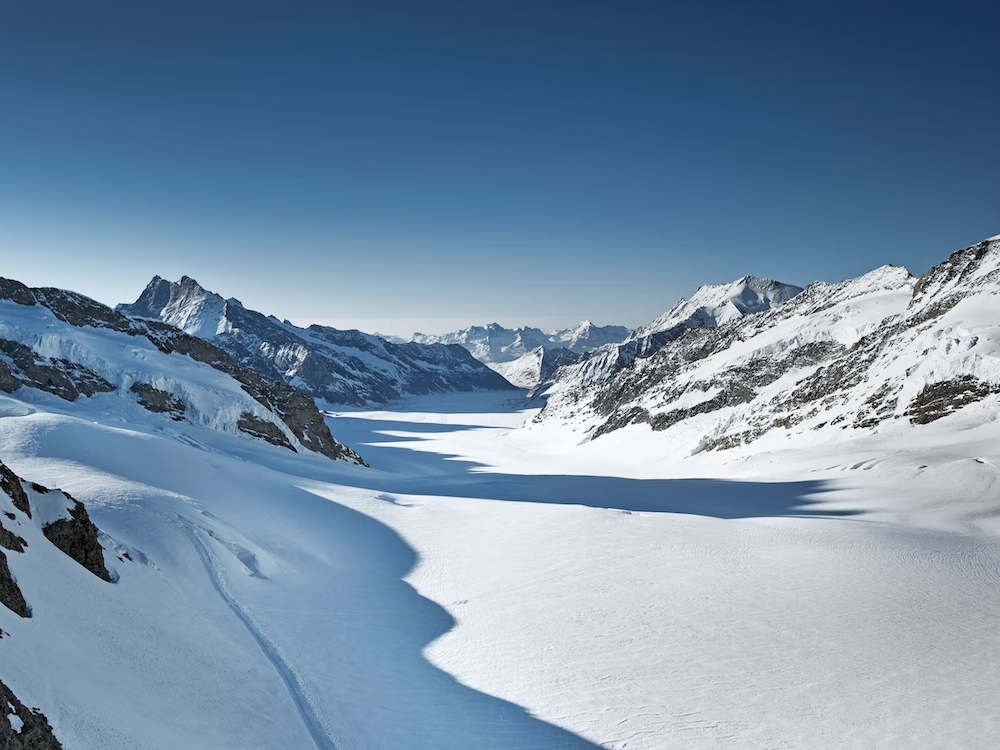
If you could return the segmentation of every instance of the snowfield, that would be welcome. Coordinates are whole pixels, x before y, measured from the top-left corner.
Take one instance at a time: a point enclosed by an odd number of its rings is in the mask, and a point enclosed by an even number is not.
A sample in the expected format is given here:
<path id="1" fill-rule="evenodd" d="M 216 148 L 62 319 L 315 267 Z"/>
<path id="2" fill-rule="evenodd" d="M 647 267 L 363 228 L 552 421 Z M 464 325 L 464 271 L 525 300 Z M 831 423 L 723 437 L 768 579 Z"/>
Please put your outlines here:
<path id="1" fill-rule="evenodd" d="M 889 423 L 875 432 L 851 432 L 835 443 L 823 430 L 791 441 L 784 433 L 767 434 L 750 447 L 691 454 L 677 435 L 634 424 L 589 442 L 568 424 L 545 422 L 521 429 L 537 413 L 509 392 L 422 397 L 379 411 L 338 411 L 327 418 L 333 433 L 372 464 L 370 469 L 288 450 L 157 415 L 116 410 L 112 393 L 70 403 L 23 388 L 0 399 L 0 458 L 25 479 L 66 490 L 87 505 L 118 583 L 104 583 L 43 541 L 35 527 L 16 528 L 29 547 L 6 558 L 34 613 L 24 620 L 0 606 L 0 677 L 25 704 L 41 708 L 66 748 L 463 748 L 993 748 L 1000 731 L 995 695 L 1000 684 L 1000 430 L 994 400 L 975 404 L 925 426 Z"/>

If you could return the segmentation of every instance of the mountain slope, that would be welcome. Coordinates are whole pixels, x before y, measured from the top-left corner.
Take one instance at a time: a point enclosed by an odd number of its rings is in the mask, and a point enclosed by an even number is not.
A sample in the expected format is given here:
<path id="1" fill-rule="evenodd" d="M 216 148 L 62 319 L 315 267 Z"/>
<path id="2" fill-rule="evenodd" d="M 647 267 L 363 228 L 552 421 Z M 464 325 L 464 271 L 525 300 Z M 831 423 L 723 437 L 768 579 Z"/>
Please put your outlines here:
<path id="1" fill-rule="evenodd" d="M 561 366 L 577 363 L 584 355 L 562 348 L 547 348 L 540 346 L 533 350 L 512 361 L 491 364 L 491 367 L 501 374 L 511 383 L 519 387 L 531 390 L 537 388 L 539 384 L 548 381 Z"/>
<path id="2" fill-rule="evenodd" d="M 134 317 L 164 322 L 211 341 L 231 355 L 242 366 L 272 378 L 279 379 L 312 396 L 331 403 L 353 405 L 384 404 L 405 396 L 454 391 L 501 390 L 513 387 L 502 378 L 467 354 L 461 347 L 412 343 L 398 344 L 354 330 L 344 331 L 315 324 L 305 329 L 246 308 L 236 299 L 226 299 L 201 287 L 196 281 L 186 276 L 173 283 L 158 277 L 154 277 L 135 303 L 119 305 L 118 310 Z"/>
<path id="3" fill-rule="evenodd" d="M 79 294 L 51 288 L 29 288 L 14 280 L 0 279 L 0 390 L 9 394 L 24 388 L 72 403 L 82 397 L 101 399 L 107 413 L 119 413 L 124 420 L 139 419 L 143 409 L 157 414 L 164 423 L 185 421 L 208 428 L 255 437 L 292 450 L 313 450 L 334 459 L 361 461 L 354 452 L 334 440 L 314 402 L 288 385 L 238 366 L 227 353 L 209 343 L 161 323 L 134 320 Z"/>
<path id="4" fill-rule="evenodd" d="M 816 283 L 771 310 L 706 322 L 698 313 L 693 328 L 683 316 L 692 306 L 679 305 L 680 314 L 668 314 L 623 347 L 601 349 L 582 362 L 562 370 L 548 389 L 548 403 L 537 419 L 575 424 L 595 438 L 630 425 L 647 424 L 655 430 L 669 430 L 690 451 L 727 448 L 757 440 L 766 434 L 807 436 L 842 429 L 868 430 L 893 421 L 923 424 L 1000 393 L 1000 329 L 994 316 L 1000 285 L 1000 241 L 992 239 L 958 252 L 917 280 L 904 269 L 887 266 L 840 284 Z"/>

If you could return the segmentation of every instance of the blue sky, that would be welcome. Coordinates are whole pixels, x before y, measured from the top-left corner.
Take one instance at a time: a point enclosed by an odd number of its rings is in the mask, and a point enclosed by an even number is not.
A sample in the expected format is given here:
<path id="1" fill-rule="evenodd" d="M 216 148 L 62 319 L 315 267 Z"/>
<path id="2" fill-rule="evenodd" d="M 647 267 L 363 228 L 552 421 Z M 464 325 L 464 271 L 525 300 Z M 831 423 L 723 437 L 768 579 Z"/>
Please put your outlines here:
<path id="1" fill-rule="evenodd" d="M 81 3 L 37 2 L 0 4 L 0 274 L 34 284 L 73 288 L 108 303 L 133 300 L 154 273 L 171 279 L 186 274 L 257 309 L 294 320 L 397 333 L 443 330 L 496 320 L 507 325 L 564 326 L 582 319 L 635 326 L 654 317 L 697 286 L 754 273 L 793 283 L 847 278 L 888 262 L 922 272 L 954 250 L 1000 231 L 1000 62 L 992 41 L 1000 22 L 997 3 L 849 2 L 501 2 Z"/>

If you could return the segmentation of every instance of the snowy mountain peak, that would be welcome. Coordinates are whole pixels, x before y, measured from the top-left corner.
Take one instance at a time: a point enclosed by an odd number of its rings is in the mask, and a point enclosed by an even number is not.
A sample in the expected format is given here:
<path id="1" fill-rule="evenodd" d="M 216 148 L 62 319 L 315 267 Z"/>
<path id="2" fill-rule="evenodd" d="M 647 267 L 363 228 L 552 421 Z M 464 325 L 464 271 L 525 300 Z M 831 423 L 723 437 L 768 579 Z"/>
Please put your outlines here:
<path id="1" fill-rule="evenodd" d="M 647 326 L 637 329 L 628 340 L 637 340 L 659 332 L 681 327 L 688 328 L 715 327 L 746 315 L 764 312 L 791 299 L 803 291 L 801 287 L 758 276 L 747 275 L 727 284 L 701 285 L 690 298 L 681 300 L 670 309 Z"/>
<path id="2" fill-rule="evenodd" d="M 477 359 L 503 375 L 512 383 L 529 388 L 537 386 L 539 373 L 546 372 L 551 362 L 567 362 L 566 353 L 585 354 L 606 345 L 621 342 L 629 335 L 630 329 L 620 326 L 596 326 L 588 319 L 572 328 L 551 330 L 546 332 L 538 328 L 525 326 L 510 330 L 495 322 L 482 326 L 474 326 L 442 335 L 414 334 L 411 340 L 422 343 L 456 344 L 465 348 Z M 559 356 L 542 357 L 540 351 L 563 352 Z"/>
<path id="3" fill-rule="evenodd" d="M 206 290 L 194 278 L 184 275 L 176 282 L 169 282 L 155 275 L 135 303 L 131 305 L 119 305 L 118 309 L 134 317 L 161 320 L 199 338 L 210 338 L 226 330 L 225 314 L 227 302 L 221 296 Z"/>
<path id="4" fill-rule="evenodd" d="M 402 345 L 356 331 L 344 331 L 316 324 L 305 329 L 244 307 L 237 298 L 226 299 L 201 287 L 193 278 L 184 275 L 177 283 L 154 278 L 135 303 L 119 305 L 118 310 L 134 317 L 163 321 L 197 337 L 213 341 L 244 367 L 282 381 L 316 398 L 335 403 L 359 405 L 388 402 L 409 395 L 455 391 L 509 389 L 511 384 L 460 349 L 416 344 Z"/>

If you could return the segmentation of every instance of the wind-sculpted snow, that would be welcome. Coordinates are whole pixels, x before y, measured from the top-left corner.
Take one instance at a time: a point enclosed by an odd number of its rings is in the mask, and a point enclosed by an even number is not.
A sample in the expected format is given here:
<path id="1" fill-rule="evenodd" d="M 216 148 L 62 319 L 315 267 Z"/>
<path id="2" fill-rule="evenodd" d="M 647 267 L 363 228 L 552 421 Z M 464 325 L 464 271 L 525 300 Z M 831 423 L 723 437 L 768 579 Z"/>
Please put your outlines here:
<path id="1" fill-rule="evenodd" d="M 828 440 L 830 429 L 873 429 L 891 422 L 927 423 L 975 403 L 993 410 L 1000 390 L 1000 325 L 995 317 L 1000 289 L 1000 241 L 989 240 L 959 252 L 917 280 L 904 269 L 887 265 L 859 278 L 836 284 L 816 283 L 772 309 L 718 321 L 713 325 L 678 323 L 664 330 L 658 322 L 621 346 L 601 348 L 578 363 L 559 370 L 554 381 L 544 386 L 548 401 L 538 420 L 573 424 L 595 439 L 629 425 L 644 424 L 669 432 L 690 451 L 732 448 L 771 433 Z M 670 313 L 660 320 L 675 321 L 679 316 Z"/>
<path id="2" fill-rule="evenodd" d="M 316 325 L 304 329 L 246 308 L 236 299 L 227 299 L 206 290 L 188 276 L 172 283 L 155 276 L 134 304 L 117 306 L 119 310 L 132 316 L 165 322 L 195 336 L 210 340 L 230 354 L 241 366 L 287 383 L 317 399 L 334 404 L 362 405 L 383 404 L 410 395 L 457 391 L 504 389 L 513 387 L 500 376 L 467 354 L 461 347 L 391 342 L 377 336 Z"/>
<path id="3" fill-rule="evenodd" d="M 13 280 L 0 279 L 0 392 L 12 393 L 22 388 L 46 392 L 71 403 L 83 397 L 102 399 L 108 412 L 120 413 L 123 419 L 136 419 L 136 405 L 174 420 L 186 420 L 213 429 L 250 434 L 294 450 L 309 449 L 333 458 L 361 462 L 358 455 L 334 439 L 312 399 L 279 380 L 272 379 L 237 365 L 223 349 L 160 322 L 134 320 L 81 295 L 56 289 L 31 289 Z"/>

